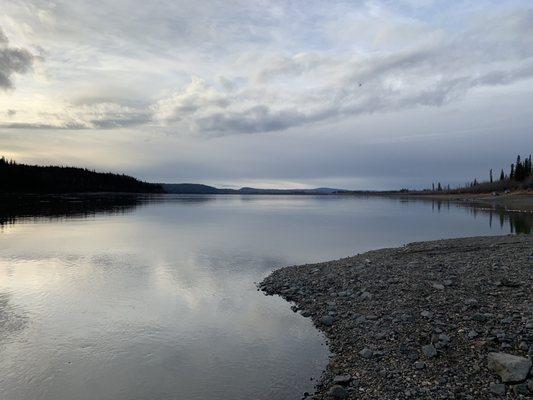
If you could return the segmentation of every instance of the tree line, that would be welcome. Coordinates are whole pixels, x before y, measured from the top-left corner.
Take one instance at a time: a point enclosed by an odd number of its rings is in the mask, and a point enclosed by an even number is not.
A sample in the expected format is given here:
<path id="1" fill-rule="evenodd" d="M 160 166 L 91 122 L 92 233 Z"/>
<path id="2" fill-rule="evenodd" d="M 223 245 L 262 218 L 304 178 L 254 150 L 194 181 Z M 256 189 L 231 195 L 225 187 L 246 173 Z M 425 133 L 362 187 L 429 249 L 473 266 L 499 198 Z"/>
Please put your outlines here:
<path id="1" fill-rule="evenodd" d="M 96 172 L 83 168 L 56 166 L 43 166 L 20 164 L 12 160 L 8 160 L 4 157 L 0 157 L 0 193 L 71 193 L 96 192 L 154 193 L 163 193 L 161 185 L 144 182 L 133 177 L 122 174 Z"/>
<path id="2" fill-rule="evenodd" d="M 489 170 L 488 180 L 484 181 L 479 181 L 476 179 L 460 187 L 450 188 L 450 185 L 445 186 L 438 182 L 437 184 L 433 183 L 431 188 L 425 191 L 456 193 L 464 193 L 475 192 L 479 193 L 486 192 L 512 190 L 529 189 L 533 189 L 533 172 L 532 155 L 524 158 L 518 155 L 515 162 L 510 164 L 507 174 L 502 168 L 497 179 L 493 176 L 493 169 Z"/>

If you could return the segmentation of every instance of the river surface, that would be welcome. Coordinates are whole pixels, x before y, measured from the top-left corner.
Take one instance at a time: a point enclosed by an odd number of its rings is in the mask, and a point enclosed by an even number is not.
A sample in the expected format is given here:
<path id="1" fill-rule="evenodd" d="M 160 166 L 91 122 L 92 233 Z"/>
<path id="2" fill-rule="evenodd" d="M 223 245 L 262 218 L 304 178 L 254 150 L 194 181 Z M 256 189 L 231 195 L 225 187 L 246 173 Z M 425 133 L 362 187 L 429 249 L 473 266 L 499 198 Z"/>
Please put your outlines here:
<path id="1" fill-rule="evenodd" d="M 414 241 L 464 236 L 505 234 L 532 230 L 531 216 L 484 210 L 437 202 L 401 201 L 397 199 L 335 196 L 169 196 L 105 202 L 75 198 L 39 200 L 28 206 L 22 201 L 0 205 L 0 400 L 114 400 L 155 399 L 203 400 L 296 399 L 313 388 L 313 383 L 327 364 L 329 355 L 322 335 L 312 327 L 311 321 L 291 311 L 289 304 L 276 297 L 265 297 L 254 285 L 277 267 L 339 258 L 375 248 L 395 246 Z"/>

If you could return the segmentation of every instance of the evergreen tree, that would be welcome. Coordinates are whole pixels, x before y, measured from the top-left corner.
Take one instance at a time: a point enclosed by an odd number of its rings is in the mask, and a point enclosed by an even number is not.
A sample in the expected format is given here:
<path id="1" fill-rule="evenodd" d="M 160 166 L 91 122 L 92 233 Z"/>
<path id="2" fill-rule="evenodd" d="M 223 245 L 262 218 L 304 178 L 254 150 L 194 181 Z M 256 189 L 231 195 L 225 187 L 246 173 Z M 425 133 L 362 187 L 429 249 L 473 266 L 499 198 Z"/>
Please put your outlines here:
<path id="1" fill-rule="evenodd" d="M 511 164 L 511 166 L 509 178 L 511 181 L 515 179 L 515 168 L 514 164 Z"/>
<path id="2" fill-rule="evenodd" d="M 519 182 L 523 181 L 525 177 L 524 176 L 524 167 L 521 161 L 521 158 L 519 154 L 517 157 L 517 158 L 514 175 L 515 175 L 515 180 Z"/>
<path id="3" fill-rule="evenodd" d="M 489 172 L 490 179 L 490 183 L 494 182 L 493 181 L 493 171 L 494 170 L 490 169 L 490 174 Z"/>
<path id="4" fill-rule="evenodd" d="M 505 179 L 505 175 L 503 169 L 501 171 L 500 177 L 500 181 L 504 181 Z"/>

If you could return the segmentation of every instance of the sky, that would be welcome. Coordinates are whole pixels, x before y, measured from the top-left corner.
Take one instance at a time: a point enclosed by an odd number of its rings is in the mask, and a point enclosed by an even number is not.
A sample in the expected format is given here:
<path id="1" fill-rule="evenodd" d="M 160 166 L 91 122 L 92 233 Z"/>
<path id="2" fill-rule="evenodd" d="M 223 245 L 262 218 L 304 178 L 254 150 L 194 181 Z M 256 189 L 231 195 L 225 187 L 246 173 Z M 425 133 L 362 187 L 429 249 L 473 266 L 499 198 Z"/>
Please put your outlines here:
<path id="1" fill-rule="evenodd" d="M 0 17 L 0 153 L 21 162 L 81 166 L 102 171 L 119 171 L 153 182 L 196 182 L 225 187 L 253 186 L 286 188 L 331 187 L 354 189 L 424 188 L 437 181 L 453 185 L 487 178 L 491 167 L 497 176 L 518 154 L 529 155 L 533 150 L 533 3 L 529 0 L 386 0 L 382 1 L 216 0 L 90 0 L 1 0 Z"/>

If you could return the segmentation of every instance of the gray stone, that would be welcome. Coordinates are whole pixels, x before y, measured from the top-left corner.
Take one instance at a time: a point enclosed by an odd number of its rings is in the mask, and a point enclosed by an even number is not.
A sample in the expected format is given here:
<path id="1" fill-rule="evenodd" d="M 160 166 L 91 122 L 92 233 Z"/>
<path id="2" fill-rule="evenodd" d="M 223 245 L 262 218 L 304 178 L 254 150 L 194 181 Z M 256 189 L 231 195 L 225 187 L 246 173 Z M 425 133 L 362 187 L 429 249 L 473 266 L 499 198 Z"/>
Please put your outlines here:
<path id="1" fill-rule="evenodd" d="M 442 290 L 444 289 L 444 285 L 439 283 L 436 283 L 436 282 L 432 284 L 432 286 L 433 288 L 438 290 Z"/>
<path id="2" fill-rule="evenodd" d="M 478 335 L 478 334 L 475 330 L 470 330 L 467 334 L 467 336 L 469 339 L 473 339 L 477 337 Z"/>
<path id="3" fill-rule="evenodd" d="M 421 370 L 425 368 L 426 366 L 426 364 L 424 362 L 418 361 L 414 363 L 414 365 L 417 370 Z"/>
<path id="4" fill-rule="evenodd" d="M 328 394 L 332 397 L 336 399 L 344 399 L 348 397 L 348 393 L 346 389 L 342 386 L 338 385 L 334 385 L 329 389 Z"/>
<path id="5" fill-rule="evenodd" d="M 492 383 L 490 386 L 490 390 L 492 394 L 499 396 L 504 396 L 506 393 L 506 385 L 499 383 Z"/>
<path id="6" fill-rule="evenodd" d="M 344 375 L 339 375 L 335 376 L 333 381 L 334 381 L 335 384 L 345 385 L 349 384 L 352 378 L 350 374 L 342 374 Z"/>
<path id="7" fill-rule="evenodd" d="M 431 358 L 437 356 L 437 351 L 434 345 L 433 344 L 430 344 L 422 346 L 422 350 L 425 355 L 429 358 Z"/>
<path id="8" fill-rule="evenodd" d="M 512 385 L 511 388 L 511 390 L 516 396 L 521 395 L 528 395 L 529 393 L 528 387 L 526 383 L 522 383 L 520 384 Z"/>
<path id="9" fill-rule="evenodd" d="M 364 358 L 366 359 L 370 359 L 373 355 L 373 351 L 372 350 L 368 348 L 365 348 L 359 352 L 359 355 Z"/>
<path id="10" fill-rule="evenodd" d="M 527 381 L 527 385 L 530 392 L 531 391 L 533 394 L 533 379 L 531 379 Z"/>
<path id="11" fill-rule="evenodd" d="M 484 314 L 481 314 L 477 313 L 479 314 L 475 314 L 472 316 L 472 320 L 479 322 L 484 322 L 488 320 L 488 316 Z"/>
<path id="12" fill-rule="evenodd" d="M 333 317 L 328 315 L 321 318 L 320 321 L 324 326 L 331 326 L 334 324 L 335 320 Z"/>
<path id="13" fill-rule="evenodd" d="M 363 300 L 368 300 L 372 298 L 372 294 L 368 292 L 367 293 L 366 291 L 361 293 L 360 298 Z"/>
<path id="14" fill-rule="evenodd" d="M 424 310 L 426 311 L 422 311 L 420 315 L 425 318 L 429 318 L 428 319 L 432 318 L 433 314 L 431 311 L 430 311 Z"/>
<path id="15" fill-rule="evenodd" d="M 515 383 L 524 381 L 527 377 L 532 365 L 531 360 L 526 358 L 504 353 L 497 353 L 493 352 L 488 354 L 487 360 L 488 368 L 498 374 L 504 383 Z"/>
<path id="16" fill-rule="evenodd" d="M 448 336 L 444 334 L 440 334 L 438 337 L 439 340 L 446 343 L 450 342 L 450 340 L 449 336 Z"/>

